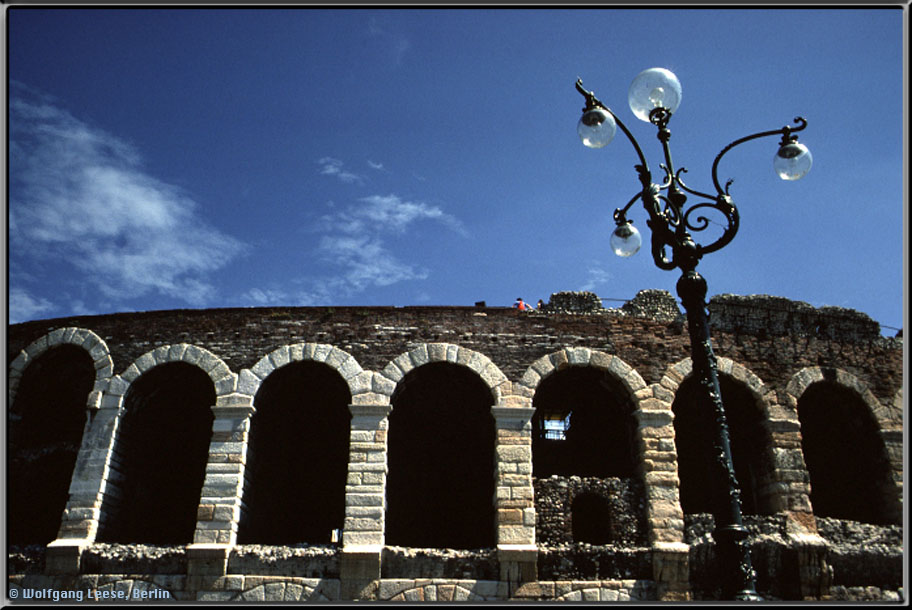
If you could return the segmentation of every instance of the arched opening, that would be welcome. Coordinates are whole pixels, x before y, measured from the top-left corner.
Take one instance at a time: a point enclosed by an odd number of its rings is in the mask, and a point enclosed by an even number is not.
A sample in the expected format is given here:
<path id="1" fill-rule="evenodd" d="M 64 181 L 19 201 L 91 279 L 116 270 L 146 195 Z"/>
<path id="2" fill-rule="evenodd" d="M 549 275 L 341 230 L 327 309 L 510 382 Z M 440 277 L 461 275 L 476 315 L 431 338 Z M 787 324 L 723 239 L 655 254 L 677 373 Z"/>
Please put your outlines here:
<path id="1" fill-rule="evenodd" d="M 162 544 L 182 544 L 192 542 L 201 490 L 204 480 L 213 420 L 212 408 L 216 399 L 213 382 L 200 368 L 181 362 L 161 364 L 146 372 L 132 383 L 124 399 L 124 413 L 114 452 L 114 488 L 107 493 L 104 519 L 98 539 L 103 542 Z"/>
<path id="2" fill-rule="evenodd" d="M 494 401 L 490 390 L 473 371 L 455 364 L 438 362 L 424 365 L 408 373 L 398 386 L 393 396 L 389 427 L 386 540 L 390 545 L 463 549 L 489 548 L 495 546 L 494 477 L 495 425 L 490 409 Z"/>
<path id="3" fill-rule="evenodd" d="M 245 477 L 244 512 L 238 534 L 238 542 L 244 544 L 328 544 L 333 541 L 333 531 L 343 527 L 351 416 L 348 407 L 351 401 L 350 389 L 337 371 L 320 362 L 302 361 L 289 364 L 273 372 L 263 383 L 255 398 L 256 412 L 252 419 Z"/>
<path id="4" fill-rule="evenodd" d="M 46 544 L 56 539 L 62 515 L 67 503 L 70 484 L 86 421 L 87 399 L 95 381 L 95 371 L 92 359 L 84 349 L 73 345 L 63 344 L 50 348 L 25 369 L 9 415 L 8 480 L 8 541 L 12 545 Z"/>
<path id="5" fill-rule="evenodd" d="M 701 389 L 697 378 L 690 377 L 679 386 L 673 405 L 675 437 L 680 483 L 680 499 L 684 514 L 714 513 L 715 496 L 725 492 L 724 483 L 713 468 L 713 443 L 716 425 L 710 408 L 699 409 L 698 400 Z M 746 387 L 725 375 L 719 375 L 719 381 L 729 434 L 733 465 L 741 492 L 742 510 L 743 514 L 756 514 L 769 511 L 757 491 L 770 477 L 770 467 L 765 457 L 769 439 L 762 425 L 763 413 L 755 399 Z"/>
<path id="6" fill-rule="evenodd" d="M 807 388 L 798 402 L 798 413 L 801 429 L 803 454 L 810 477 L 811 502 L 815 516 L 839 518 L 874 524 L 889 524 L 887 505 L 891 500 L 890 490 L 893 486 L 884 445 L 872 414 L 858 393 L 833 382 L 822 381 Z"/>
<path id="7" fill-rule="evenodd" d="M 603 545 L 612 543 L 611 528 L 611 508 L 607 499 L 602 495 L 590 492 L 580 494 L 575 497 L 571 505 L 572 536 L 574 542 L 580 542 L 597 545 Z"/>
<path id="8" fill-rule="evenodd" d="M 554 475 L 628 478 L 634 476 L 635 468 L 634 436 L 635 426 L 630 398 L 620 382 L 607 372 L 591 367 L 572 367 L 553 373 L 538 386 L 533 402 L 535 413 L 533 419 L 533 475 L 542 478 Z"/>

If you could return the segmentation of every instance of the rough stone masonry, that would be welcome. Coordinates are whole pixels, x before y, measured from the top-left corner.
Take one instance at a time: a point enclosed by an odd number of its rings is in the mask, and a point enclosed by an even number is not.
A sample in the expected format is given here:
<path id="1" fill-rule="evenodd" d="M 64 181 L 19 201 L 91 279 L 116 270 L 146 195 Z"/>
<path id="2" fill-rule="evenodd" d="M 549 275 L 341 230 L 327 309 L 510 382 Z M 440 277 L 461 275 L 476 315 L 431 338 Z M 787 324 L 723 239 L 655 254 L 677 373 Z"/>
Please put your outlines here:
<path id="1" fill-rule="evenodd" d="M 389 600 L 709 600 L 717 597 L 711 515 L 704 510 L 714 489 L 704 481 L 700 415 L 687 408 L 695 390 L 683 317 L 669 292 L 650 290 L 611 310 L 592 293 L 557 293 L 542 310 L 526 312 L 494 307 L 345 307 L 176 310 L 35 321 L 9 326 L 9 599 L 48 589 L 206 601 Z M 902 600 L 903 394 L 902 339 L 882 337 L 877 323 L 858 311 L 812 306 L 775 297 L 721 295 L 708 304 L 759 592 L 771 600 Z"/>

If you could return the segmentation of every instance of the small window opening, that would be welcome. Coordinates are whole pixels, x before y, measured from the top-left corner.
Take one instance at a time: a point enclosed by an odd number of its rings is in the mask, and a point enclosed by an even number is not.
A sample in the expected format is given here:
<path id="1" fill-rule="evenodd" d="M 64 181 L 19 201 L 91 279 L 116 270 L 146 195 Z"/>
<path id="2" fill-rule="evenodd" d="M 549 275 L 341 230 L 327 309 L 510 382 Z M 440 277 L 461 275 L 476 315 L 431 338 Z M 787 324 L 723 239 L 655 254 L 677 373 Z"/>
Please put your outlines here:
<path id="1" fill-rule="evenodd" d="M 566 434 L 570 427 L 570 420 L 572 411 L 564 415 L 557 413 L 546 414 L 542 416 L 542 428 L 545 440 L 555 440 L 562 441 L 566 440 Z"/>

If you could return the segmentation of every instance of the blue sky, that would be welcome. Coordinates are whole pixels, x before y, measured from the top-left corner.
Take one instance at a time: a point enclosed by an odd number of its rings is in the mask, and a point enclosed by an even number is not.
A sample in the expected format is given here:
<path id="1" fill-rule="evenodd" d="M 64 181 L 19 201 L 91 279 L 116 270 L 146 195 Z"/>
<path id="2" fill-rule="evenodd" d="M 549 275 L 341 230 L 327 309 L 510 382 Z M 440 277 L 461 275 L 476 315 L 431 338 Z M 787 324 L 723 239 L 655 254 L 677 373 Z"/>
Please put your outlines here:
<path id="1" fill-rule="evenodd" d="M 627 105 L 627 87 L 640 70 L 661 65 L 675 72 L 683 85 L 682 103 L 670 124 L 672 156 L 692 189 L 713 191 L 709 170 L 719 149 L 743 135 L 782 127 L 801 114 L 810 124 L 799 136 L 815 157 L 812 171 L 802 181 L 782 182 L 771 169 L 777 138 L 760 139 L 732 150 L 720 165 L 720 181 L 735 178 L 730 192 L 741 215 L 741 229 L 731 244 L 700 262 L 711 294 L 772 294 L 810 303 L 858 309 L 890 328 L 904 325 L 903 29 L 907 16 L 901 9 L 463 9 L 149 8 L 50 9 L 6 6 L 9 123 L 8 276 L 10 322 L 75 315 L 182 308 L 321 305 L 510 305 L 518 295 L 533 303 L 561 290 L 591 290 L 606 299 L 630 299 L 642 288 L 673 290 L 679 273 L 658 270 L 646 249 L 626 260 L 609 250 L 613 211 L 637 193 L 636 156 L 621 134 L 600 151 L 583 148 L 575 132 L 584 100 L 573 88 L 577 76 L 629 126 L 660 178 L 661 150 L 653 127 L 636 119 Z M 645 212 L 636 204 L 628 215 L 646 236 Z"/>

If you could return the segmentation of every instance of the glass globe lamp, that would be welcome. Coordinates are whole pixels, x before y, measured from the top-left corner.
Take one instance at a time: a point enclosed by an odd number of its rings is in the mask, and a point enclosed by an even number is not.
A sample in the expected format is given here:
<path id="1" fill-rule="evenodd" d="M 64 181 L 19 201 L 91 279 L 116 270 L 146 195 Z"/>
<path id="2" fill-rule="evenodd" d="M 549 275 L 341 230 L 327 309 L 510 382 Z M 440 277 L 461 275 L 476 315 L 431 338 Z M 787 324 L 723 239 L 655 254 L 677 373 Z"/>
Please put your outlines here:
<path id="1" fill-rule="evenodd" d="M 596 107 L 588 110 L 584 113 L 579 122 L 577 128 L 578 134 L 583 144 L 588 147 L 597 149 L 606 146 L 614 137 L 616 133 L 616 122 L 613 116 L 603 108 Z"/>
<path id="2" fill-rule="evenodd" d="M 616 255 L 625 258 L 634 255 L 640 248 L 642 244 L 642 238 L 640 233 L 633 225 L 630 220 L 618 225 L 610 238 L 610 246 Z"/>
<path id="3" fill-rule="evenodd" d="M 796 141 L 792 141 L 781 145 L 774 158 L 774 169 L 781 179 L 789 181 L 797 180 L 805 176 L 810 170 L 812 163 L 812 155 L 806 146 Z"/>
<path id="4" fill-rule="evenodd" d="M 650 123 L 649 113 L 656 108 L 663 108 L 672 114 L 676 111 L 680 104 L 682 95 L 681 85 L 674 73 L 664 68 L 652 68 L 643 71 L 632 81 L 628 94 L 628 101 L 631 109 L 637 118 Z"/>

